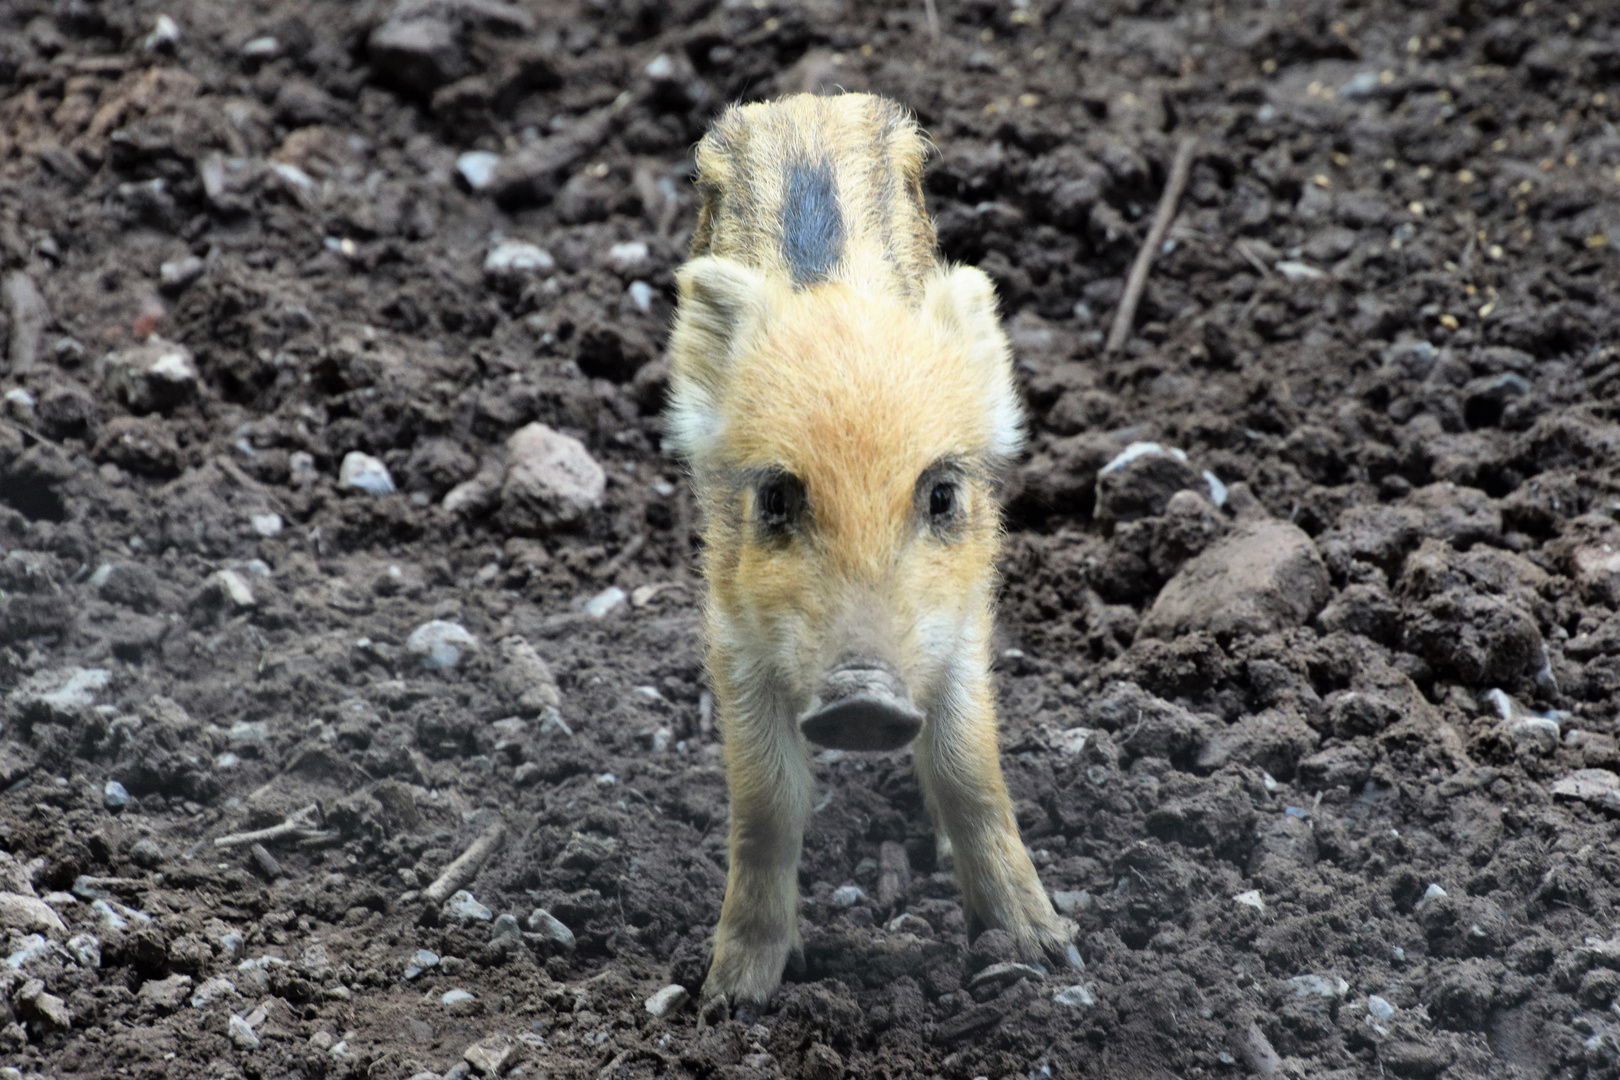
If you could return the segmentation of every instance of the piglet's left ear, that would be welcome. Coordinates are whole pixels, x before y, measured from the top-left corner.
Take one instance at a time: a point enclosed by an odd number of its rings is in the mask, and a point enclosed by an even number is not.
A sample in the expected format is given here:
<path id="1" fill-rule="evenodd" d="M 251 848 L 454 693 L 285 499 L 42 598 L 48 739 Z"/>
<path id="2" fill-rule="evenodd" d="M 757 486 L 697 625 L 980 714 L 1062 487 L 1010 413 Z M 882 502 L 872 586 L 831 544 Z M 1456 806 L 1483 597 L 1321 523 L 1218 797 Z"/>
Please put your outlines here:
<path id="1" fill-rule="evenodd" d="M 962 344 L 983 381 L 990 454 L 1004 461 L 1016 456 L 1023 444 L 1023 416 L 1013 371 L 1010 345 L 997 317 L 997 301 L 993 283 L 984 272 L 974 267 L 956 266 L 942 271 L 929 282 L 922 303 L 922 314 L 941 328 L 948 340 Z"/>

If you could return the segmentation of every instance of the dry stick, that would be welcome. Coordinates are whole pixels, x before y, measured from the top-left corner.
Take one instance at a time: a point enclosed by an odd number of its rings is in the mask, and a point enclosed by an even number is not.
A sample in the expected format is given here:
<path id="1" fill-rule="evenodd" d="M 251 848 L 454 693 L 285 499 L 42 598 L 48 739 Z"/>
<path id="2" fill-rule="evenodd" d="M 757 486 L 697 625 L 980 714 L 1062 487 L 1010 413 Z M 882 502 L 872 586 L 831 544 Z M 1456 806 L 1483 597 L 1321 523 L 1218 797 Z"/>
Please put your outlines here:
<path id="1" fill-rule="evenodd" d="M 434 906 L 442 905 L 452 894 L 461 889 L 474 878 L 483 865 L 502 843 L 505 833 L 504 824 L 497 823 L 474 841 L 465 852 L 448 866 L 445 870 L 422 894 L 422 898 Z"/>
<path id="2" fill-rule="evenodd" d="M 319 812 L 318 805 L 312 804 L 291 815 L 280 824 L 263 829 L 228 835 L 214 839 L 214 846 L 221 849 L 270 841 L 292 836 L 303 838 L 321 833 L 314 819 Z"/>
<path id="3" fill-rule="evenodd" d="M 1105 346 L 1105 352 L 1114 353 L 1122 349 L 1129 335 L 1153 260 L 1173 219 L 1182 192 L 1186 185 L 1197 144 L 1196 137 L 1188 136 L 1180 144 L 1148 234 L 1131 269 L 1126 288 Z"/>

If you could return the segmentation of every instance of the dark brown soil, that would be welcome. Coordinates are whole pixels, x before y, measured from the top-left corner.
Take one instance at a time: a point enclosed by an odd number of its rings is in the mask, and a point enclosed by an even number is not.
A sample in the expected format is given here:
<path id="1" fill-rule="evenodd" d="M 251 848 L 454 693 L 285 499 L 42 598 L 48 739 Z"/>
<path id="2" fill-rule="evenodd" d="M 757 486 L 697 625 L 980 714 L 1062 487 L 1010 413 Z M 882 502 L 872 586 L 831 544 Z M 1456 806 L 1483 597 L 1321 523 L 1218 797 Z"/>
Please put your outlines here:
<path id="1" fill-rule="evenodd" d="M 510 1043 L 509 1074 L 536 1077 L 1611 1077 L 1620 1075 L 1620 614 L 1620 271 L 1620 11 L 1600 0 L 1159 3 L 1154 0 L 940 0 L 937 43 L 922 12 L 825 0 L 377 0 L 8 0 L 0 6 L 0 372 L 0 851 L 0 926 L 0 1077 L 406 1077 L 489 1066 L 470 1046 Z M 1010 479 L 1000 682 L 1008 779 L 1043 878 L 1080 925 L 1083 975 L 971 982 L 1007 951 L 995 933 L 970 944 L 905 756 L 825 755 L 801 873 L 806 960 L 758 1022 L 698 1030 L 691 1008 L 655 1018 L 642 1002 L 672 981 L 697 990 L 722 895 L 727 801 L 701 673 L 692 511 L 678 463 L 660 452 L 661 342 L 695 210 L 687 151 L 723 102 L 835 85 L 890 94 L 915 110 L 940 149 L 927 184 L 946 254 L 984 267 L 1000 285 L 1033 420 L 1032 454 Z M 605 501 L 570 532 L 494 504 L 504 442 L 534 420 L 580 439 L 608 474 Z M 1201 137 L 1191 180 L 1122 356 L 1100 346 L 1178 140 Z M 507 839 L 467 888 L 501 925 L 426 903 L 421 891 L 495 823 Z M 435 618 L 471 634 L 455 665 L 432 670 L 407 639 Z M 141 342 L 189 349 L 197 378 L 129 375 Z M 351 451 L 380 458 L 400 491 L 376 496 L 337 482 Z M 539 245 L 554 265 L 485 275 L 485 255 L 504 239 Z M 276 824 L 313 803 L 305 831 L 226 849 L 215 838 Z M 1100 467 L 1136 440 L 1182 448 L 1104 478 Z M 472 192 L 457 157 L 474 149 L 501 155 L 491 186 Z M 570 950 L 528 920 L 538 907 L 572 931 Z M 584 604 L 612 586 L 631 596 L 598 618 Z"/>

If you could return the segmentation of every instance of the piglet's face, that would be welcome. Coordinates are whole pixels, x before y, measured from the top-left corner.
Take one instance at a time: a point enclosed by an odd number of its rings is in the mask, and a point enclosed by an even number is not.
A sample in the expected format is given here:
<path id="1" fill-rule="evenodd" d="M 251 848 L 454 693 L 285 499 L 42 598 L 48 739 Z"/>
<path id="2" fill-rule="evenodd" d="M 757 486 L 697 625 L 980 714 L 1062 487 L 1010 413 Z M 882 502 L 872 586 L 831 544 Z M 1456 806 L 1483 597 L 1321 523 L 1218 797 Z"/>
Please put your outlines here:
<path id="1" fill-rule="evenodd" d="M 772 285 L 734 262 L 705 257 L 682 269 L 682 303 L 673 341 L 671 435 L 691 461 L 705 511 L 711 623 L 720 677 L 740 692 L 764 695 L 814 743 L 842 749 L 889 750 L 910 741 L 947 701 L 956 674 L 983 663 L 1000 526 L 993 486 L 996 471 L 1018 450 L 1020 416 L 1004 337 L 995 319 L 993 291 L 981 272 L 964 268 L 938 275 L 915 308 L 871 297 L 838 282 L 798 291 Z"/>

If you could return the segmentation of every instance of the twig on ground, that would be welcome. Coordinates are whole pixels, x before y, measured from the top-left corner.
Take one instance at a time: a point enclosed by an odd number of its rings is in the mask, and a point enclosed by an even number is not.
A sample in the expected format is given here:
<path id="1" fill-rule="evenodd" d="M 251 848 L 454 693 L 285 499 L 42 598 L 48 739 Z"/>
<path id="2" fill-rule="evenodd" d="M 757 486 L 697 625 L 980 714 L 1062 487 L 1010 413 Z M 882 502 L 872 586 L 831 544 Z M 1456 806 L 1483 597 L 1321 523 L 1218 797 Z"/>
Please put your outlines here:
<path id="1" fill-rule="evenodd" d="M 500 847 L 505 835 L 504 824 L 497 823 L 477 838 L 462 855 L 452 862 L 436 880 L 421 893 L 422 899 L 436 907 L 443 904 L 449 897 L 470 882 L 493 853 Z"/>
<path id="2" fill-rule="evenodd" d="M 1181 194 L 1186 185 L 1197 144 L 1196 137 L 1188 136 L 1179 145 L 1150 229 L 1131 269 L 1123 296 L 1105 346 L 1105 353 L 1113 353 L 1122 349 L 1129 335 L 1153 260 L 1174 217 Z"/>
<path id="3" fill-rule="evenodd" d="M 937 0 L 924 0 L 925 15 L 930 38 L 936 44 L 941 38 L 941 31 L 937 5 Z"/>
<path id="4" fill-rule="evenodd" d="M 647 537 L 645 533 L 638 533 L 633 537 L 613 556 L 607 561 L 597 573 L 597 577 L 602 580 L 610 580 L 644 547 Z"/>
<path id="5" fill-rule="evenodd" d="M 310 837 L 323 835 L 318 823 L 319 808 L 317 804 L 312 804 L 292 814 L 280 824 L 262 829 L 219 837 L 214 840 L 215 847 L 221 849 L 272 841 L 290 837 L 302 840 Z"/>

